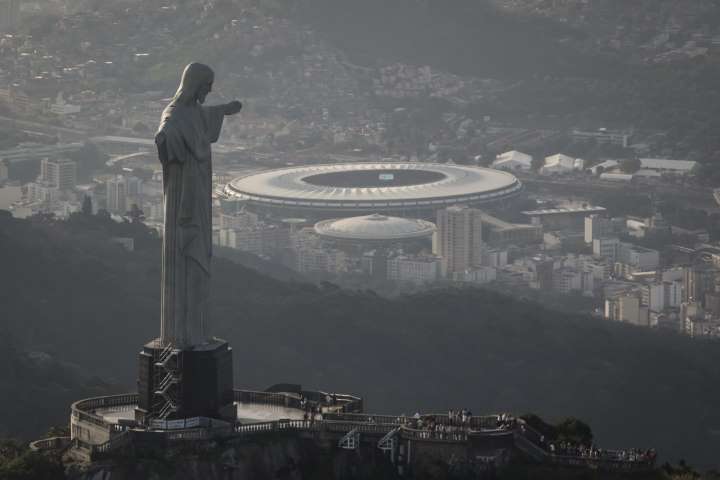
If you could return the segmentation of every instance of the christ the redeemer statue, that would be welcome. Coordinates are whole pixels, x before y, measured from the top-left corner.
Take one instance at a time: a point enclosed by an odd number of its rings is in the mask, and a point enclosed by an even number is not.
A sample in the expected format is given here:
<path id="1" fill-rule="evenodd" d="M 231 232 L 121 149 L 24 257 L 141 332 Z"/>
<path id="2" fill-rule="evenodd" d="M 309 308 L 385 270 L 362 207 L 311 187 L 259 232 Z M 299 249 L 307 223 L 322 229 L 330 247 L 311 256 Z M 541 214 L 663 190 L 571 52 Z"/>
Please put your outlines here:
<path id="1" fill-rule="evenodd" d="M 214 73 L 209 66 L 192 62 L 184 70 L 179 88 L 171 102 L 163 112 L 158 132 L 155 139 L 163 171 L 164 205 L 164 229 L 162 255 L 161 316 L 161 343 L 163 347 L 171 345 L 175 348 L 182 349 L 205 342 L 209 333 L 207 329 L 210 270 L 212 247 L 212 187 L 211 144 L 218 140 L 225 115 L 238 114 L 242 106 L 238 100 L 227 104 L 207 107 L 202 105 L 213 86 Z"/>

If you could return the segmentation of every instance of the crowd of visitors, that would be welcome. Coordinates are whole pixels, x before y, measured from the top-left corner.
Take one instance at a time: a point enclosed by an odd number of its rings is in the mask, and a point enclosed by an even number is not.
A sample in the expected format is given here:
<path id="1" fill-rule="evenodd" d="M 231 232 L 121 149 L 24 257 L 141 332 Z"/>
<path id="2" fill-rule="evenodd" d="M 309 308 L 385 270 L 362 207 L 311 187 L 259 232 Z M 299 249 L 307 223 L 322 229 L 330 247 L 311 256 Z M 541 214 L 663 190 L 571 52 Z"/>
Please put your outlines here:
<path id="1" fill-rule="evenodd" d="M 448 417 L 452 425 L 470 425 L 472 417 L 472 411 L 464 409 L 460 410 L 455 410 L 451 409 L 448 413 Z"/>
<path id="2" fill-rule="evenodd" d="M 575 457 L 590 459 L 610 460 L 624 462 L 654 462 L 656 458 L 656 453 L 654 449 L 605 450 L 592 445 L 585 445 L 569 441 L 551 442 L 544 442 L 544 437 L 541 437 L 541 444 L 549 453 L 553 455 Z"/>
<path id="3" fill-rule="evenodd" d="M 497 425 L 499 429 L 505 430 L 514 429 L 517 425 L 517 419 L 510 414 L 506 413 L 501 414 L 497 415 Z"/>
<path id="4" fill-rule="evenodd" d="M 322 419 L 322 405 L 318 403 L 312 402 L 308 400 L 302 395 L 300 398 L 300 408 L 304 411 L 303 415 L 303 419 L 312 423 L 314 423 L 316 419 L 318 420 Z"/>
<path id="5" fill-rule="evenodd" d="M 465 440 L 467 432 L 470 430 L 469 421 L 470 423 L 470 411 L 458 411 L 456 415 L 451 414 L 447 417 L 431 416 L 421 416 L 418 412 L 411 418 L 400 417 L 405 420 L 400 423 L 410 429 L 418 431 L 417 435 L 421 438 L 445 440 L 453 440 L 460 441 Z"/>

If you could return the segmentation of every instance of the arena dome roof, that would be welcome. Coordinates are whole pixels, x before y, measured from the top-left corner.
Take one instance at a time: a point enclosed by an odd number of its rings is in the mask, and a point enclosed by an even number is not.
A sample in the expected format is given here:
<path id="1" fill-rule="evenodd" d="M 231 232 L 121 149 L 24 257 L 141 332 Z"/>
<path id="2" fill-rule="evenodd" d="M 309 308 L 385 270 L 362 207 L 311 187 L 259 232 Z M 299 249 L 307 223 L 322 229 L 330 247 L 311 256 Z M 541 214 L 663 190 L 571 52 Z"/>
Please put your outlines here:
<path id="1" fill-rule="evenodd" d="M 424 220 L 393 217 L 377 214 L 364 216 L 326 220 L 319 222 L 315 225 L 315 231 L 321 236 L 339 240 L 362 241 L 382 241 L 405 240 L 427 237 L 433 234 L 436 229 L 434 224 Z"/>
<path id="2" fill-rule="evenodd" d="M 301 166 L 264 171 L 235 179 L 226 186 L 225 191 L 229 196 L 244 199 L 251 205 L 302 210 L 343 212 L 351 214 L 435 208 L 442 208 L 459 203 L 476 204 L 491 202 L 510 197 L 522 190 L 522 184 L 511 173 L 485 168 L 447 164 L 407 163 L 355 163 Z"/>

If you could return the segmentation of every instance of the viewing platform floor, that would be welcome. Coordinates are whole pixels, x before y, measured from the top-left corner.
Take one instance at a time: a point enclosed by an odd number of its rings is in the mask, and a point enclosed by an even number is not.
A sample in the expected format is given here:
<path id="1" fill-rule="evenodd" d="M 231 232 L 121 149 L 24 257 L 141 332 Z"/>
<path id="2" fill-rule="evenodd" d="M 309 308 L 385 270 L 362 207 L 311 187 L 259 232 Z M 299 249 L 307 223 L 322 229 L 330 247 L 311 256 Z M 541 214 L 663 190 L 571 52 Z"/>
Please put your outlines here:
<path id="1" fill-rule="evenodd" d="M 239 423 L 246 424 L 257 423 L 281 420 L 279 419 L 303 420 L 303 412 L 297 409 L 273 405 L 267 405 L 252 403 L 247 403 L 235 402 L 237 410 L 237 419 Z M 105 422 L 112 424 L 118 424 L 120 420 L 133 420 L 135 416 L 134 410 L 136 406 L 130 405 L 129 406 L 101 408 L 91 412 L 102 417 Z"/>

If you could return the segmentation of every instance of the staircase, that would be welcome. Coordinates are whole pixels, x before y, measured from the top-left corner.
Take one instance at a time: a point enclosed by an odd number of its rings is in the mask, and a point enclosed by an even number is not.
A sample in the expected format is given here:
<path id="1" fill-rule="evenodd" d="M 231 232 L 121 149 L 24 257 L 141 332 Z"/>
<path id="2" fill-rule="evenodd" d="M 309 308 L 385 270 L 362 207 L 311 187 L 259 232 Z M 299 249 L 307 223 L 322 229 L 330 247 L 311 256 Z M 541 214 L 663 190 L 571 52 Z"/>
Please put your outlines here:
<path id="1" fill-rule="evenodd" d="M 520 433 L 516 431 L 514 434 L 515 446 L 520 450 L 536 461 L 541 462 L 547 460 L 548 454 L 545 450 L 531 441 Z"/>
<path id="2" fill-rule="evenodd" d="M 181 362 L 182 360 L 181 351 L 173 347 L 173 345 L 167 345 L 158 355 L 154 363 L 155 369 L 155 385 L 157 386 L 154 392 L 156 401 L 154 411 L 158 413 L 152 416 L 161 420 L 165 420 L 172 414 L 176 412 L 180 409 L 179 401 L 182 385 Z"/>

